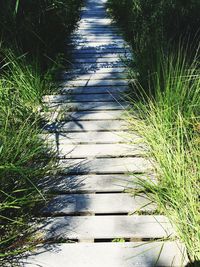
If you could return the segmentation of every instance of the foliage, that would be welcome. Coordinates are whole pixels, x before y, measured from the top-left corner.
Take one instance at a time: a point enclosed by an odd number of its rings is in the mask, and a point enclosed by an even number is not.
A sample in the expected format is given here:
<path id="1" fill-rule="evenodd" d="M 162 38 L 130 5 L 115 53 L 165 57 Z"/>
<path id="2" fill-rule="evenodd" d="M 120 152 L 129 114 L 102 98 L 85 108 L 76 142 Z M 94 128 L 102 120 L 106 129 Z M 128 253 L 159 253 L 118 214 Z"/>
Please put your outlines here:
<path id="1" fill-rule="evenodd" d="M 199 133 L 199 121 L 198 112 L 200 105 L 199 95 L 200 91 L 200 75 L 198 67 L 198 62 L 194 59 L 193 63 L 189 65 L 186 63 L 185 52 L 180 50 L 179 53 L 161 57 L 157 67 L 158 71 L 153 83 L 156 94 L 155 98 L 149 98 L 145 101 L 134 103 L 134 116 L 130 113 L 129 119 L 132 129 L 140 134 L 148 145 L 150 149 L 150 155 L 156 162 L 155 166 L 157 175 L 158 183 L 154 183 L 147 180 L 140 179 L 138 182 L 150 199 L 156 202 L 161 212 L 167 215 L 175 226 L 179 237 L 185 244 L 192 262 L 200 260 L 200 225 L 199 198 L 200 180 Z M 162 71 L 162 75 L 158 74 Z"/>
<path id="2" fill-rule="evenodd" d="M 60 64 L 61 55 L 67 43 L 67 39 L 74 28 L 77 21 L 82 0 L 40 0 L 36 1 L 30 0 L 0 0 L 0 35 L 1 39 L 0 50 L 0 160 L 0 219 L 1 223 L 0 230 L 1 237 L 0 242 L 1 251 L 0 256 L 1 265 L 5 264 L 7 259 L 22 252 L 32 245 L 31 239 L 29 241 L 30 225 L 35 209 L 35 205 L 46 199 L 37 187 L 38 181 L 56 168 L 55 152 L 40 139 L 41 129 L 40 124 L 41 120 L 39 111 L 41 107 L 43 95 L 52 91 L 55 85 L 53 81 L 53 75 Z M 11 266 L 13 266 L 13 257 L 11 260 Z"/>
<path id="3" fill-rule="evenodd" d="M 199 191 L 200 187 L 199 166 L 199 136 L 200 132 L 199 115 L 200 102 L 199 98 L 200 88 L 199 55 L 199 48 L 200 2 L 195 0 L 184 1 L 178 0 L 169 1 L 159 0 L 108 0 L 108 6 L 111 13 L 117 20 L 124 30 L 124 34 L 133 47 L 135 67 L 130 72 L 133 83 L 130 92 L 133 105 L 128 117 L 132 130 L 137 132 L 143 137 L 143 141 L 148 145 L 151 157 L 155 163 L 155 167 L 157 175 L 157 183 L 140 179 L 138 181 L 142 191 L 146 193 L 149 198 L 157 203 L 159 209 L 163 214 L 167 215 L 176 228 L 178 237 L 185 243 L 190 260 L 198 265 L 200 258 L 200 228 Z"/>
<path id="4" fill-rule="evenodd" d="M 154 69 L 159 56 L 160 46 L 165 50 L 171 50 L 171 47 L 179 49 L 180 38 L 186 39 L 188 44 L 192 44 L 190 54 L 192 50 L 194 50 L 195 44 L 199 42 L 198 35 L 200 20 L 200 2 L 197 0 L 182 1 L 184 0 L 170 0 L 168 1 L 162 0 L 108 0 L 108 6 L 113 16 L 117 19 L 124 30 L 126 36 L 131 43 L 136 57 L 136 64 L 140 77 L 140 82 L 143 86 L 147 87 L 152 73 L 154 73 Z"/>
<path id="5" fill-rule="evenodd" d="M 38 1 L 30 0 L 20 0 L 16 1 L 12 0 L 0 0 L 1 4 L 0 15 L 0 35 L 6 47 L 11 47 L 15 46 L 23 52 L 21 53 L 28 53 L 34 60 L 35 56 L 39 59 L 40 63 L 47 67 L 49 62 L 49 58 L 54 59 L 58 53 L 63 51 L 65 47 L 67 38 L 75 26 L 75 22 L 77 21 L 82 0 L 36 0 Z"/>
<path id="6" fill-rule="evenodd" d="M 46 91 L 49 86 L 48 80 L 43 80 L 37 65 L 27 65 L 24 57 L 16 58 L 12 53 L 7 51 L 4 62 L 6 62 L 6 72 L 1 75 L 0 82 L 0 163 L 0 184 L 1 192 L 0 197 L 1 239 L 0 243 L 1 247 L 1 258 L 19 248 L 17 241 L 23 239 L 23 233 L 27 231 L 28 227 L 26 223 L 30 213 L 33 209 L 37 201 L 44 200 L 36 185 L 38 180 L 54 167 L 53 153 L 44 142 L 38 137 L 41 130 L 39 126 L 39 119 L 37 112 L 42 96 Z"/>

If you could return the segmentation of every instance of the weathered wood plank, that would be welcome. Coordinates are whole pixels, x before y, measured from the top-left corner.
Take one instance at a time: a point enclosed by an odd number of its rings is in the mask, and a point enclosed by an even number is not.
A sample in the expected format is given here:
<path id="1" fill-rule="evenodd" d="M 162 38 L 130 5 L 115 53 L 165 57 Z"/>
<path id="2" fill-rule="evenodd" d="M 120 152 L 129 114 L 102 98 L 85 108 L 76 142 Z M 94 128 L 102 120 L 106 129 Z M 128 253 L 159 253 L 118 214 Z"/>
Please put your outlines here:
<path id="1" fill-rule="evenodd" d="M 81 59 L 77 58 L 73 59 L 72 64 L 75 63 L 82 63 L 80 64 L 85 63 L 107 63 L 105 62 L 110 63 L 115 63 L 120 62 L 123 60 L 119 58 L 99 58 L 95 57 L 97 58 L 93 57 L 95 58 L 90 57 L 92 58 L 89 58 L 85 59 L 87 58 Z"/>
<path id="2" fill-rule="evenodd" d="M 93 47 L 76 47 L 76 49 L 72 49 L 72 53 L 76 54 L 76 55 L 81 54 L 85 54 L 88 53 L 86 54 L 102 53 L 100 54 L 107 53 L 128 53 L 130 52 L 127 48 L 123 47 L 119 48 L 121 47 L 109 47 L 105 46 L 107 47 L 95 47 L 97 48 Z"/>
<path id="3" fill-rule="evenodd" d="M 78 94 L 71 96 L 66 94 L 58 95 L 48 95 L 43 97 L 43 102 L 48 103 L 59 103 L 76 102 L 96 102 L 103 101 L 108 102 L 122 99 L 122 95 L 121 97 L 120 94 L 112 94 L 108 93 L 102 94 L 86 94 L 82 93 L 84 94 Z"/>
<path id="4" fill-rule="evenodd" d="M 82 41 L 87 40 L 87 41 L 106 40 L 115 41 L 119 40 L 125 42 L 122 35 L 115 34 L 103 35 L 103 34 L 100 36 L 93 35 L 93 36 L 90 35 L 86 36 L 88 35 L 78 34 L 75 34 L 71 35 L 71 40 L 75 40 L 74 41 L 78 40 Z"/>
<path id="5" fill-rule="evenodd" d="M 75 46 L 94 47 L 104 46 L 113 47 L 113 46 L 116 47 L 127 46 L 127 43 L 125 41 L 121 40 L 105 40 L 107 39 L 103 40 L 104 39 L 100 40 L 89 41 L 85 40 L 80 40 L 80 42 L 77 38 L 77 40 L 74 40 L 71 44 Z"/>
<path id="6" fill-rule="evenodd" d="M 144 145 L 140 144 L 135 145 L 131 144 L 78 144 L 80 145 L 75 144 L 73 145 L 61 144 L 58 146 L 59 152 L 58 156 L 64 158 L 81 158 L 94 157 L 98 158 L 107 157 L 114 157 L 141 156 L 147 154 L 147 150 Z"/>
<path id="7" fill-rule="evenodd" d="M 106 193 L 110 192 L 114 193 L 115 192 L 122 192 L 125 190 L 134 189 L 139 187 L 136 181 L 138 181 L 138 177 L 155 183 L 155 178 L 152 176 L 147 176 L 149 175 L 144 176 L 136 174 L 134 175 L 118 175 L 120 174 L 114 175 L 115 174 L 109 175 L 102 174 L 100 175 L 68 175 L 52 177 L 46 177 L 42 179 L 38 185 L 40 189 L 46 192 L 51 192 L 59 194 L 72 193 L 92 193 L 99 192 L 101 193 L 106 192 Z"/>
<path id="8" fill-rule="evenodd" d="M 84 71 L 84 70 L 79 68 L 75 69 L 73 69 L 70 71 L 65 73 L 80 75 L 81 74 L 108 74 L 123 73 L 127 73 L 127 68 L 123 67 L 109 67 L 107 68 L 98 68 L 91 70 Z"/>
<path id="9" fill-rule="evenodd" d="M 102 36 L 104 36 L 105 33 L 105 37 L 107 35 L 116 35 L 120 36 L 121 34 L 117 28 L 113 29 L 112 27 L 111 29 L 107 27 L 108 28 L 101 29 L 95 28 L 97 29 L 93 28 L 84 28 L 76 30 L 74 34 L 76 35 L 83 36 L 88 35 L 86 36 L 92 35 L 90 36 L 94 35 L 99 36 L 97 35 Z"/>
<path id="10" fill-rule="evenodd" d="M 120 53 L 97 53 L 99 52 L 91 54 L 90 53 L 91 58 L 95 59 L 95 58 L 99 59 L 97 58 L 103 58 L 104 60 L 112 58 L 115 59 L 128 59 L 132 58 L 132 55 L 129 53 L 122 52 Z M 86 59 L 88 58 L 88 54 L 87 53 L 83 54 L 79 54 L 73 53 L 73 59 Z"/>
<path id="11" fill-rule="evenodd" d="M 97 34 L 99 35 L 93 34 L 88 35 L 84 34 L 77 34 L 71 35 L 71 40 L 74 41 L 80 41 L 78 40 L 82 41 L 86 40 L 87 41 L 93 41 L 106 40 L 115 41 L 120 40 L 120 41 L 124 40 L 122 36 L 122 35 L 107 33 L 103 34 Z"/>
<path id="12" fill-rule="evenodd" d="M 85 213 L 106 214 L 127 213 L 131 213 L 139 211 L 155 211 L 156 207 L 151 201 L 144 197 L 138 196 L 134 197 L 129 194 L 125 193 L 115 193 L 113 194 L 77 194 L 63 195 L 59 195 L 55 197 L 42 209 L 41 213 L 51 215 L 71 215 L 79 213 Z"/>
<path id="13" fill-rule="evenodd" d="M 173 266 L 175 267 L 186 266 L 188 262 L 185 247 L 176 241 L 172 242 L 141 242 L 119 243 L 104 243 L 86 244 L 82 243 L 76 244 L 55 244 L 41 247 L 21 261 L 24 267 L 51 267 L 100 267 L 104 266 L 105 267 L 154 267 L 152 266 L 169 267 Z"/>
<path id="14" fill-rule="evenodd" d="M 52 123 L 45 125 L 44 129 L 45 131 L 54 132 L 78 132 L 97 131 L 104 131 L 109 130 L 114 131 L 114 130 L 118 131 L 122 130 L 127 130 L 128 128 L 128 126 L 126 122 L 125 121 L 117 120 L 103 120 L 101 121 L 78 121 L 62 122 L 58 122 Z"/>
<path id="15" fill-rule="evenodd" d="M 127 73 L 100 73 L 82 74 L 77 74 L 63 73 L 62 76 L 63 79 L 83 80 L 109 80 L 122 79 L 126 80 L 127 78 Z M 84 60 L 84 58 L 81 59 Z"/>
<path id="16" fill-rule="evenodd" d="M 102 144 L 106 144 L 127 143 L 141 143 L 142 141 L 141 137 L 135 134 L 126 132 L 115 131 L 115 132 L 111 131 L 101 132 L 97 132 L 93 131 L 95 132 L 90 132 L 84 133 L 80 132 L 74 133 L 64 133 L 44 134 L 40 137 L 49 142 L 51 141 L 58 144 L 95 144 L 93 143 Z"/>
<path id="17" fill-rule="evenodd" d="M 83 94 L 81 93 L 88 94 L 95 94 L 108 93 L 112 94 L 121 93 L 125 92 L 130 87 L 126 86 L 116 86 L 118 87 L 112 86 L 94 86 L 96 87 L 90 86 L 86 86 L 84 87 L 61 87 L 59 91 L 59 93 L 64 94 Z"/>
<path id="18" fill-rule="evenodd" d="M 73 112 L 65 112 L 63 111 L 62 113 L 56 112 L 47 112 L 41 113 L 42 117 L 47 118 L 45 119 L 52 122 L 55 121 L 61 121 L 82 120 L 80 121 L 87 120 L 113 120 L 118 119 L 118 120 L 122 119 L 123 112 L 124 111 L 120 110 L 111 111 L 91 111 Z"/>
<path id="19" fill-rule="evenodd" d="M 128 106 L 128 104 L 126 103 L 120 102 L 113 101 L 115 102 L 71 102 L 67 104 L 55 103 L 45 103 L 45 104 L 49 110 L 50 111 L 73 111 L 89 111 L 110 110 L 125 110 Z"/>
<path id="20" fill-rule="evenodd" d="M 84 19 L 83 16 L 78 24 L 79 25 L 81 25 L 83 23 L 87 23 L 92 24 L 92 23 L 100 25 L 109 24 L 109 26 L 112 22 L 112 19 L 103 17 L 104 18 L 95 19 L 97 18 L 90 18 L 90 17 L 86 19 Z"/>
<path id="21" fill-rule="evenodd" d="M 91 79 L 87 80 L 77 80 L 65 81 L 61 83 L 61 86 L 67 86 L 71 87 L 82 86 L 115 86 L 126 86 L 128 85 L 128 81 L 124 79 L 111 79 L 113 80 L 107 79 L 103 80 L 101 79 L 97 80 L 99 79 L 92 80 L 94 79 Z"/>
<path id="22" fill-rule="evenodd" d="M 126 238 L 161 238 L 168 237 L 174 235 L 173 229 L 167 218 L 163 216 L 137 215 L 132 215 L 130 216 L 68 216 L 52 218 L 46 218 L 43 223 L 39 226 L 39 232 L 41 232 L 40 236 L 43 236 L 44 239 L 60 239 L 58 238 L 67 239 L 103 239 Z"/>
<path id="23" fill-rule="evenodd" d="M 112 63 L 106 62 L 102 63 L 73 63 L 73 68 L 79 68 L 83 70 L 96 70 L 98 68 L 118 68 L 125 67 L 126 65 L 125 63 L 121 62 L 110 62 Z"/>
<path id="24" fill-rule="evenodd" d="M 138 157 L 132 157 L 130 158 L 114 158 L 92 159 L 72 159 L 60 160 L 60 164 L 63 173 L 66 172 L 70 174 L 90 174 L 113 174 L 136 173 L 143 173 L 148 172 L 153 170 L 153 167 L 151 161 L 144 158 Z"/>

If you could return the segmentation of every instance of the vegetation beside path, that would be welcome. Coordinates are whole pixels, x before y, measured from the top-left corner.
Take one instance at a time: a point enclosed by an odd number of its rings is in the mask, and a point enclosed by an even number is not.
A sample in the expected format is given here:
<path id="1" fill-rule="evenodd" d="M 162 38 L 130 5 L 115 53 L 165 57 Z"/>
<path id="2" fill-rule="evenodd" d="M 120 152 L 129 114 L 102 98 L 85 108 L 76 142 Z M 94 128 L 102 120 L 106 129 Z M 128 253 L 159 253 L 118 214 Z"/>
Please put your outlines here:
<path id="1" fill-rule="evenodd" d="M 57 70 L 61 62 L 61 56 L 65 48 L 67 38 L 74 28 L 79 16 L 80 7 L 83 1 L 81 0 L 43 0 L 35 1 L 17 0 L 15 1 L 10 0 L 1 2 L 0 17 L 0 35 L 1 39 L 0 50 L 0 204 L 0 232 L 1 236 L 0 243 L 0 265 L 2 266 L 13 256 L 22 252 L 32 245 L 28 235 L 30 230 L 29 223 L 33 215 L 35 204 L 44 200 L 44 196 L 39 191 L 36 185 L 39 179 L 44 176 L 52 170 L 56 163 L 54 159 L 54 153 L 39 137 L 40 132 L 41 134 L 39 109 L 41 105 L 43 95 L 51 91 L 54 86 L 54 78 Z"/>
<path id="2" fill-rule="evenodd" d="M 134 107 L 129 114 L 130 127 L 141 135 L 150 148 L 150 155 L 156 162 L 158 184 L 148 181 L 139 180 L 138 182 L 149 198 L 156 202 L 160 211 L 167 216 L 175 226 L 179 238 L 185 243 L 190 260 L 198 267 L 200 259 L 200 212 L 199 208 L 200 172 L 200 159 L 199 154 L 200 128 L 199 115 L 200 101 L 199 97 L 200 89 L 199 54 L 199 48 L 200 2 L 193 0 L 188 1 L 140 0 L 108 0 L 108 7 L 114 18 L 118 21 L 124 32 L 126 39 L 131 43 L 134 52 L 133 59 L 133 67 L 130 74 L 132 83 L 130 95 Z"/>

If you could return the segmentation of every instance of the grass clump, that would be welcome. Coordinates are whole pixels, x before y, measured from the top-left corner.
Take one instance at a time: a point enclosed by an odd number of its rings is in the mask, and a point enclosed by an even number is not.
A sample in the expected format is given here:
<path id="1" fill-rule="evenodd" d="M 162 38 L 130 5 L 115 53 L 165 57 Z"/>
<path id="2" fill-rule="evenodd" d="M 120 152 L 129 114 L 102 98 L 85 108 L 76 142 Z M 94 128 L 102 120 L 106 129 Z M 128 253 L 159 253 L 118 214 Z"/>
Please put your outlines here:
<path id="1" fill-rule="evenodd" d="M 45 71 L 57 57 L 58 53 L 64 53 L 66 50 L 67 40 L 70 34 L 76 25 L 76 22 L 79 17 L 80 10 L 83 0 L 36 0 L 8 0 L 3 2 L 2 0 L 0 12 L 0 35 L 5 47 L 13 48 L 18 47 L 22 53 L 28 53 L 29 58 L 33 61 L 36 57 Z"/>
<path id="2" fill-rule="evenodd" d="M 48 94 L 55 90 L 53 77 L 62 63 L 60 59 L 65 51 L 68 39 L 70 34 L 75 27 L 83 0 L 41 0 L 37 1 L 15 0 L 17 1 L 10 0 L 1 2 L 0 17 L 0 36 L 1 40 L 0 49 L 0 204 L 0 265 L 4 266 L 13 266 L 13 256 L 14 256 L 26 250 L 33 245 L 33 241 L 28 237 L 31 231 L 30 227 L 30 223 L 35 214 L 35 206 L 46 200 L 42 192 L 37 188 L 38 181 L 53 171 L 57 165 L 55 157 L 55 153 L 39 136 L 42 131 L 41 126 L 41 115 L 39 111 L 41 108 L 43 95 Z M 7 263 L 11 258 L 11 264 Z"/>
<path id="3" fill-rule="evenodd" d="M 140 102 L 133 102 L 135 112 L 130 113 L 129 120 L 133 131 L 137 131 L 143 138 L 145 143 L 150 147 L 150 156 L 155 162 L 158 183 L 153 183 L 147 180 L 138 179 L 138 182 L 150 199 L 157 203 L 160 211 L 167 216 L 175 226 L 179 237 L 186 245 L 191 261 L 196 261 L 200 260 L 200 213 L 199 208 L 200 170 L 199 144 L 200 138 L 199 133 L 199 119 L 198 115 L 199 103 L 200 79 L 199 70 L 194 60 L 192 65 L 187 65 L 185 59 L 179 54 L 167 58 L 163 56 L 158 67 L 160 74 L 156 73 L 152 86 L 156 93 L 155 97 L 147 97 Z"/>
<path id="4" fill-rule="evenodd" d="M 1 251 L 0 257 L 3 261 L 8 256 L 16 254 L 25 248 L 25 237 L 28 232 L 28 222 L 34 209 L 35 204 L 39 201 L 44 201 L 44 197 L 36 186 L 39 179 L 48 173 L 55 166 L 54 153 L 39 137 L 41 130 L 39 122 L 39 116 L 37 112 L 41 99 L 42 93 L 45 93 L 50 83 L 43 80 L 37 67 L 32 65 L 27 65 L 24 58 L 18 59 L 11 53 L 5 58 L 6 66 L 6 72 L 0 76 L 0 172 L 0 189 L 1 187 L 0 202 L 1 237 L 0 241 Z"/>
<path id="5" fill-rule="evenodd" d="M 138 132 L 150 149 L 150 156 L 154 163 L 157 176 L 157 184 L 148 180 L 138 179 L 139 184 L 150 199 L 156 202 L 161 213 L 166 215 L 174 225 L 179 239 L 183 241 L 186 247 L 190 261 L 197 267 L 200 260 L 200 219 L 199 200 L 200 178 L 199 174 L 200 158 L 199 152 L 200 130 L 199 114 L 200 102 L 199 98 L 200 88 L 199 53 L 199 35 L 198 31 L 199 25 L 199 1 L 156 1 L 128 0 L 120 1 L 108 0 L 108 6 L 112 14 L 124 29 L 124 33 L 134 50 L 134 66 L 130 72 L 133 83 L 130 89 L 130 96 L 133 107 L 130 111 L 128 118 L 132 130 Z"/>

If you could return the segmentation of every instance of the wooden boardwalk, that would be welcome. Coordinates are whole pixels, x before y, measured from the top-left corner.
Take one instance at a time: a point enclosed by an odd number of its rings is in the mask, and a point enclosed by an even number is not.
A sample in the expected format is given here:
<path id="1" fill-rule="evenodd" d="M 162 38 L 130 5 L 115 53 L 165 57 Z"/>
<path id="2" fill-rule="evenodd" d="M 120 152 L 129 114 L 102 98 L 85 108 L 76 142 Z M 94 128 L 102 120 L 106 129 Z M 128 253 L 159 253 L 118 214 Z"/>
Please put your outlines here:
<path id="1" fill-rule="evenodd" d="M 177 266 L 182 266 L 182 259 L 183 247 L 176 241 L 161 242 L 162 238 L 174 237 L 175 234 L 167 218 L 161 215 L 151 215 L 157 208 L 144 197 L 132 197 L 125 189 L 135 188 L 134 180 L 137 178 L 129 175 L 130 172 L 141 175 L 145 179 L 151 177 L 152 165 L 150 161 L 145 158 L 146 147 L 140 143 L 140 138 L 135 134 L 129 133 L 128 125 L 123 119 L 123 111 L 128 105 L 123 99 L 122 94 L 128 87 L 126 62 L 122 59 L 130 56 L 130 50 L 120 34 L 117 28 L 107 16 L 104 4 L 106 0 L 87 0 L 82 12 L 82 18 L 76 31 L 72 36 L 72 51 L 73 55 L 72 70 L 63 74 L 64 80 L 58 94 L 44 97 L 44 101 L 50 110 L 46 115 L 49 120 L 45 128 L 48 139 L 57 150 L 63 171 L 60 176 L 44 180 L 42 185 L 44 189 L 53 192 L 55 196 L 42 211 L 44 219 L 40 226 L 39 237 L 53 243 L 39 248 L 22 262 L 22 266 L 61 267 L 92 267 Z M 154 238 L 156 242 L 148 242 Z"/>

